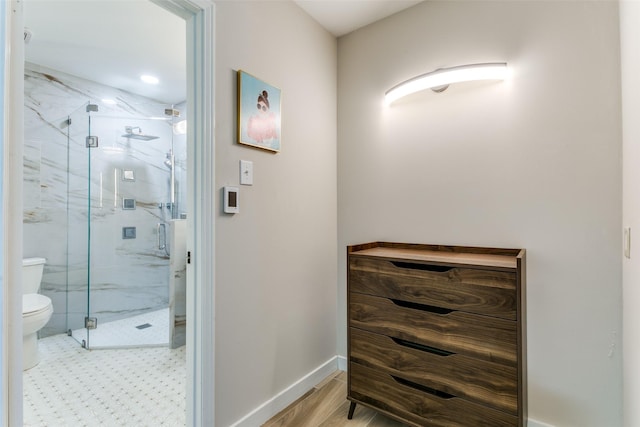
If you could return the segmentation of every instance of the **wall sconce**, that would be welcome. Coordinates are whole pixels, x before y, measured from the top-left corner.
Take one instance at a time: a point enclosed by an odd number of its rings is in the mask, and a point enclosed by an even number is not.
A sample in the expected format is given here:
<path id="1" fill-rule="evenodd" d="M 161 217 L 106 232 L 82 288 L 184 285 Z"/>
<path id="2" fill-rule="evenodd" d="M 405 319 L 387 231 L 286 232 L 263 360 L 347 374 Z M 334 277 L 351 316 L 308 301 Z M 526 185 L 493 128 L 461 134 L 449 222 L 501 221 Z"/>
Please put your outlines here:
<path id="1" fill-rule="evenodd" d="M 420 75 L 394 86 L 385 93 L 385 104 L 389 105 L 398 99 L 413 93 L 427 89 L 431 89 L 436 92 L 441 92 L 447 89 L 450 84 L 455 83 L 480 80 L 505 80 L 507 73 L 507 63 L 481 63 L 477 64 L 464 65 L 447 68 L 443 68 L 424 74 Z"/>

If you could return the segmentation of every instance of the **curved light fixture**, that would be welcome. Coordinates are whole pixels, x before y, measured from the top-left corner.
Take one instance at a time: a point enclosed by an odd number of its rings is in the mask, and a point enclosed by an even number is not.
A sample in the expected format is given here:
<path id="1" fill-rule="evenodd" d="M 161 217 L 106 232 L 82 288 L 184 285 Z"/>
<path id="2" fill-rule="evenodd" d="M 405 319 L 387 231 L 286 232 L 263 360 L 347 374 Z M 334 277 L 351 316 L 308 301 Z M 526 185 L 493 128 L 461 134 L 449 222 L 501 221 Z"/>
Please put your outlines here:
<path id="1" fill-rule="evenodd" d="M 505 80 L 507 73 L 507 63 L 485 63 L 465 65 L 439 69 L 425 74 L 420 75 L 394 86 L 385 93 L 385 103 L 389 105 L 398 99 L 410 94 L 430 88 L 437 92 L 443 92 L 450 84 L 455 83 L 480 80 Z"/>

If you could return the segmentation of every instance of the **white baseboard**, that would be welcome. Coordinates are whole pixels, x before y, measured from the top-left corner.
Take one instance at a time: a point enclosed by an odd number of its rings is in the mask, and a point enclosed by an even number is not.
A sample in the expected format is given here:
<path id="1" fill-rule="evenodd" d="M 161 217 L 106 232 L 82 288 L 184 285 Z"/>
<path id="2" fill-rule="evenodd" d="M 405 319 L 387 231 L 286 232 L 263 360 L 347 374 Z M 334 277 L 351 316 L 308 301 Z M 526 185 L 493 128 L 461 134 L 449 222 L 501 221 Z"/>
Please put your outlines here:
<path id="1" fill-rule="evenodd" d="M 347 358 L 343 356 L 337 356 L 338 362 L 338 369 L 342 371 L 347 371 Z"/>
<path id="2" fill-rule="evenodd" d="M 339 369 L 339 357 L 335 356 L 295 382 L 230 426 L 231 427 L 258 427 L 299 398 L 336 370 Z"/>
<path id="3" fill-rule="evenodd" d="M 530 418 L 529 418 L 527 422 L 527 426 L 530 427 L 554 427 L 553 425 L 549 424 L 539 421 L 534 420 Z"/>

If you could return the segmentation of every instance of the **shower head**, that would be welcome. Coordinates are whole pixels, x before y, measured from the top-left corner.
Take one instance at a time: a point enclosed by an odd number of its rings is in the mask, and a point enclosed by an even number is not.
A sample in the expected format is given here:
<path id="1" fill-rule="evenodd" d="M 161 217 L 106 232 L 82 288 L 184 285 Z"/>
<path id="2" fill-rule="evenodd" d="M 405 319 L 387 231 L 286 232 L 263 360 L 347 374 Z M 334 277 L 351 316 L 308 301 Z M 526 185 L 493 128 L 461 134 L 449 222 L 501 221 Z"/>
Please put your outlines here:
<path id="1" fill-rule="evenodd" d="M 125 134 L 121 136 L 130 139 L 136 139 L 146 141 L 153 140 L 159 138 L 158 136 L 148 135 L 143 134 L 141 128 L 139 127 L 125 126 Z"/>

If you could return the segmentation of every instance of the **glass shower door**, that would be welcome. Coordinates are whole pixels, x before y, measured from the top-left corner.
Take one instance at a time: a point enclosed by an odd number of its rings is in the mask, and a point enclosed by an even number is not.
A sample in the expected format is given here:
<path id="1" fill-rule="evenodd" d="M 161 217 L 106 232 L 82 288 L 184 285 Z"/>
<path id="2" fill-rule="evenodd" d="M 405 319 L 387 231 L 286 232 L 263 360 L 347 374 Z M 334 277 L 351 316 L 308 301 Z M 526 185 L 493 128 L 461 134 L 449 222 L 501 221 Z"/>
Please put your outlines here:
<path id="1" fill-rule="evenodd" d="M 170 273 L 171 238 L 183 194 L 179 184 L 183 180 L 186 145 L 184 134 L 175 141 L 175 117 L 161 117 L 167 110 L 164 105 L 156 106 L 156 113 L 147 117 L 112 114 L 101 106 L 89 103 L 69 116 L 68 136 L 67 265 L 67 322 L 69 333 L 87 349 L 169 345 L 172 334 L 177 334 L 175 324 L 184 329 L 184 277 L 178 278 L 180 271 Z M 180 345 L 179 340 L 171 339 L 172 345 Z"/>
<path id="2" fill-rule="evenodd" d="M 169 344 L 169 272 L 168 221 L 171 217 L 169 202 L 170 170 L 165 164 L 166 154 L 171 148 L 171 127 L 169 121 L 161 118 L 164 108 L 159 108 L 159 118 L 112 116 L 101 111 L 89 113 L 89 138 L 98 145 L 90 148 L 88 189 L 89 201 L 89 264 L 90 276 L 88 303 L 88 348 L 134 347 Z"/>
<path id="3" fill-rule="evenodd" d="M 67 232 L 66 307 L 66 322 L 68 334 L 72 336 L 85 348 L 88 344 L 89 338 L 85 323 L 86 319 L 89 315 L 89 309 L 88 305 L 90 284 L 89 248 L 89 225 L 87 220 L 90 214 L 90 207 L 87 196 L 87 180 L 90 173 L 89 151 L 86 146 L 89 130 L 87 116 L 87 103 L 70 114 L 65 124 L 67 135 L 67 198 L 66 202 L 67 216 Z"/>

